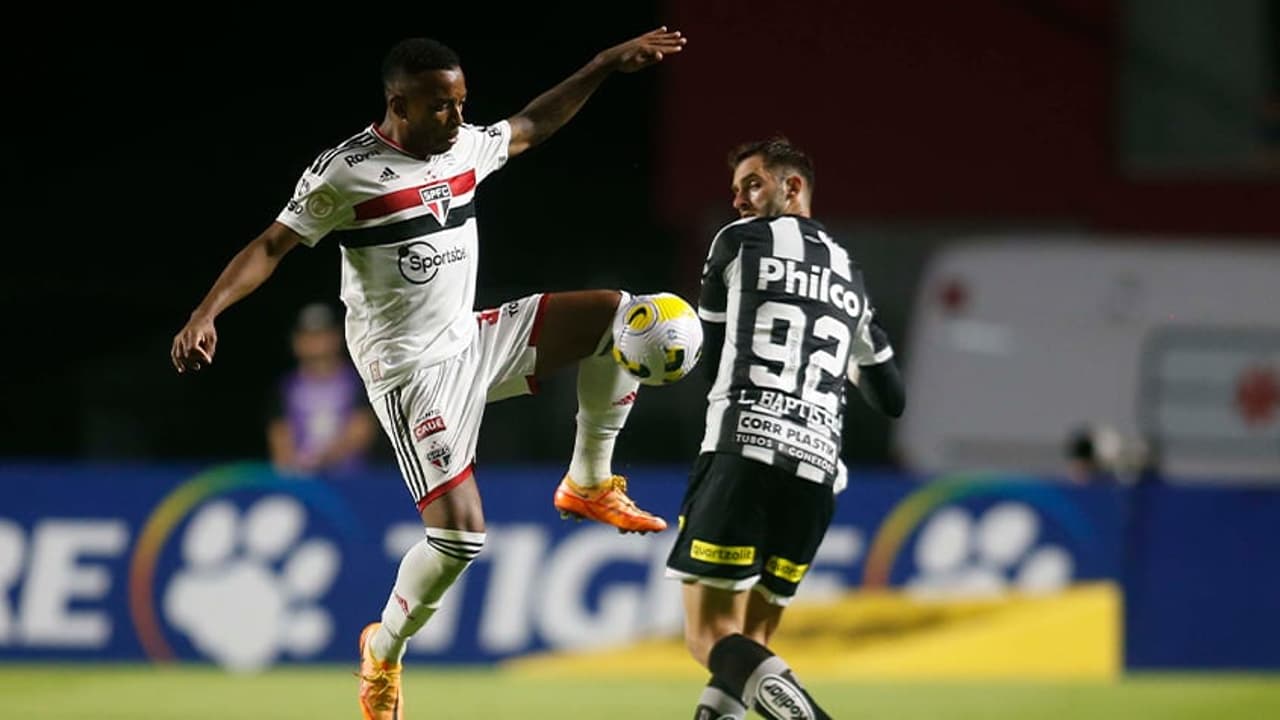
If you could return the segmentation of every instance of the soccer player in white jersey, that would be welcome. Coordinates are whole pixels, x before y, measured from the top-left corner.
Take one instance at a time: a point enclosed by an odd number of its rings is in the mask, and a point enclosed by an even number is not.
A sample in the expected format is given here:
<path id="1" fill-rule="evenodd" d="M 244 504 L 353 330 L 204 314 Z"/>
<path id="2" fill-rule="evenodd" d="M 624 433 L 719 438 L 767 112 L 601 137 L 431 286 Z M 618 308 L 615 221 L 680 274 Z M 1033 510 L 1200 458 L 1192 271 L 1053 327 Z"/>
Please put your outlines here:
<path id="1" fill-rule="evenodd" d="M 437 40 L 412 38 L 393 46 L 383 62 L 385 117 L 317 158 L 301 175 L 294 194 L 271 225 L 232 259 L 172 343 L 171 360 L 179 372 L 199 370 L 213 362 L 217 340 L 214 318 L 266 281 L 284 255 L 298 244 L 312 246 L 329 236 L 341 245 L 347 344 L 384 430 L 392 441 L 402 473 L 426 527 L 426 538 L 406 553 L 380 619 L 361 633 L 360 706 L 365 718 L 401 718 L 403 710 L 400 676 L 405 643 L 433 614 L 446 590 L 481 550 L 485 537 L 480 498 L 472 472 L 478 430 L 485 403 L 534 391 L 537 380 L 571 364 L 577 364 L 578 422 L 573 459 L 553 498 L 562 514 L 588 517 L 633 532 L 661 531 L 667 523 L 640 509 L 627 497 L 625 480 L 610 469 L 614 441 L 631 408 L 638 385 L 610 356 L 611 327 L 626 293 L 610 290 L 538 294 L 475 313 L 477 242 L 474 197 L 480 182 L 510 159 L 548 138 L 571 118 L 611 72 L 635 72 L 683 49 L 685 38 L 663 27 L 600 52 L 592 61 L 509 118 L 483 128 L 463 123 L 467 87 L 458 56 Z"/>
<path id="2" fill-rule="evenodd" d="M 667 562 L 667 575 L 684 581 L 685 640 L 695 659 L 712 673 L 694 714 L 696 720 L 742 719 L 749 709 L 776 720 L 820 720 L 829 717 L 800 684 L 786 663 L 767 647 L 820 544 L 834 512 L 834 497 L 847 481 L 840 455 L 847 383 L 855 383 L 870 406 L 889 416 L 900 416 L 906 399 L 887 336 L 878 325 L 857 264 L 810 214 L 814 171 L 809 157 L 781 138 L 742 145 L 731 153 L 733 205 L 741 219 L 723 228 L 713 239 L 704 270 L 698 310 L 705 331 L 703 365 L 714 377 L 708 396 L 706 433 L 682 503 L 679 532 Z"/>

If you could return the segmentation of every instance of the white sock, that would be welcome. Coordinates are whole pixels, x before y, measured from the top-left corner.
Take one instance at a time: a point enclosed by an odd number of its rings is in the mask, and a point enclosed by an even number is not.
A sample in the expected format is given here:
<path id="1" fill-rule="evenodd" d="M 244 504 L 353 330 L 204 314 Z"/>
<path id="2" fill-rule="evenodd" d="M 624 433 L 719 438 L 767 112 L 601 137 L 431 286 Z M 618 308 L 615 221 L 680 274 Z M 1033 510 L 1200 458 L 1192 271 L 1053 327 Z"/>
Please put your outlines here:
<path id="1" fill-rule="evenodd" d="M 612 342 L 612 322 L 591 355 L 578 363 L 577 390 L 579 408 L 576 416 L 577 428 L 569 475 L 579 486 L 592 487 L 613 476 L 611 463 L 616 437 L 624 425 L 636 398 L 639 382 L 617 365 L 610 353 Z M 624 291 L 619 302 L 619 312 L 630 299 L 630 295 Z"/>
<path id="2" fill-rule="evenodd" d="M 435 612 L 446 590 L 453 584 L 483 547 L 486 533 L 428 528 L 426 538 L 410 548 L 401 561 L 395 585 L 383 611 L 380 628 L 369 640 L 373 655 L 379 659 L 399 662 L 405 651 L 405 643 L 420 629 Z"/>

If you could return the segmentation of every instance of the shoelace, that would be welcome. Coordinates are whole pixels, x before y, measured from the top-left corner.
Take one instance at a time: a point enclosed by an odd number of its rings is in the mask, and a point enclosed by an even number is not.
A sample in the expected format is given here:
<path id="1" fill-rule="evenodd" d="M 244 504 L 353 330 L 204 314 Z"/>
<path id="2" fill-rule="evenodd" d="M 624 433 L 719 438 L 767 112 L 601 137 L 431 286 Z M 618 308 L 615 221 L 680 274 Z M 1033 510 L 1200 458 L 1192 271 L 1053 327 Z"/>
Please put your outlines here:
<path id="1" fill-rule="evenodd" d="M 648 515 L 650 514 L 639 509 L 637 504 L 626 494 L 627 484 L 625 477 L 621 476 L 613 476 L 610 481 L 610 485 L 611 489 L 619 491 L 618 499 L 629 509 L 633 510 L 641 514 Z"/>
<path id="2" fill-rule="evenodd" d="M 389 710 L 394 708 L 397 697 L 390 673 L 384 670 L 367 676 L 356 673 L 357 677 L 370 684 L 375 688 L 372 697 L 371 708 L 378 710 Z"/>

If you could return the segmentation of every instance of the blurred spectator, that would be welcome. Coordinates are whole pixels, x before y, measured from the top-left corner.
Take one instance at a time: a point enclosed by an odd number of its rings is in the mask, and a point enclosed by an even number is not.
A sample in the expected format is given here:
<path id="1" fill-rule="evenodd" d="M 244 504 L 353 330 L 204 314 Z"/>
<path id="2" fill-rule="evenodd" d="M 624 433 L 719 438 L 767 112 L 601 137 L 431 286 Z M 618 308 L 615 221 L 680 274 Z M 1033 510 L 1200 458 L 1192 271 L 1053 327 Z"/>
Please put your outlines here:
<path id="1" fill-rule="evenodd" d="M 1120 484 L 1129 485 L 1156 479 L 1158 475 L 1156 457 L 1151 443 L 1141 438 L 1125 437 L 1113 427 L 1106 425 L 1083 425 L 1069 433 L 1065 448 L 1067 464 L 1066 475 L 1072 483 L 1081 485 Z"/>
<path id="2" fill-rule="evenodd" d="M 345 474 L 364 468 L 376 436 L 376 426 L 360 379 L 345 352 L 342 332 L 333 309 L 325 303 L 311 303 L 301 310 L 292 333 L 292 348 L 297 366 L 282 378 L 275 395 L 267 436 L 272 465 L 281 473 L 302 473 Z"/>
<path id="3" fill-rule="evenodd" d="M 1111 484 L 1116 482 L 1117 478 L 1104 459 L 1103 454 L 1114 441 L 1113 436 L 1089 426 L 1083 426 L 1072 431 L 1068 437 L 1066 445 L 1067 477 L 1074 484 L 1084 485 L 1104 483 Z"/>

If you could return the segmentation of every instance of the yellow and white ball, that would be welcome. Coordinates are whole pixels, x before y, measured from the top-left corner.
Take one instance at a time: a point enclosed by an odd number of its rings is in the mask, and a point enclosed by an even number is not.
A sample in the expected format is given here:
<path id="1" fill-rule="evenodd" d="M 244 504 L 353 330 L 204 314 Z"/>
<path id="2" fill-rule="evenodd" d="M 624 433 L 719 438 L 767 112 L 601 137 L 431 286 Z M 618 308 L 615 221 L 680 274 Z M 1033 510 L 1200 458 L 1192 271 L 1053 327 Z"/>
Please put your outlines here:
<path id="1" fill-rule="evenodd" d="M 694 309 L 683 299 L 672 293 L 632 296 L 616 317 L 613 329 L 613 359 L 643 385 L 657 386 L 673 383 L 687 376 L 697 364 L 701 356 L 703 337 L 701 324 Z"/>

